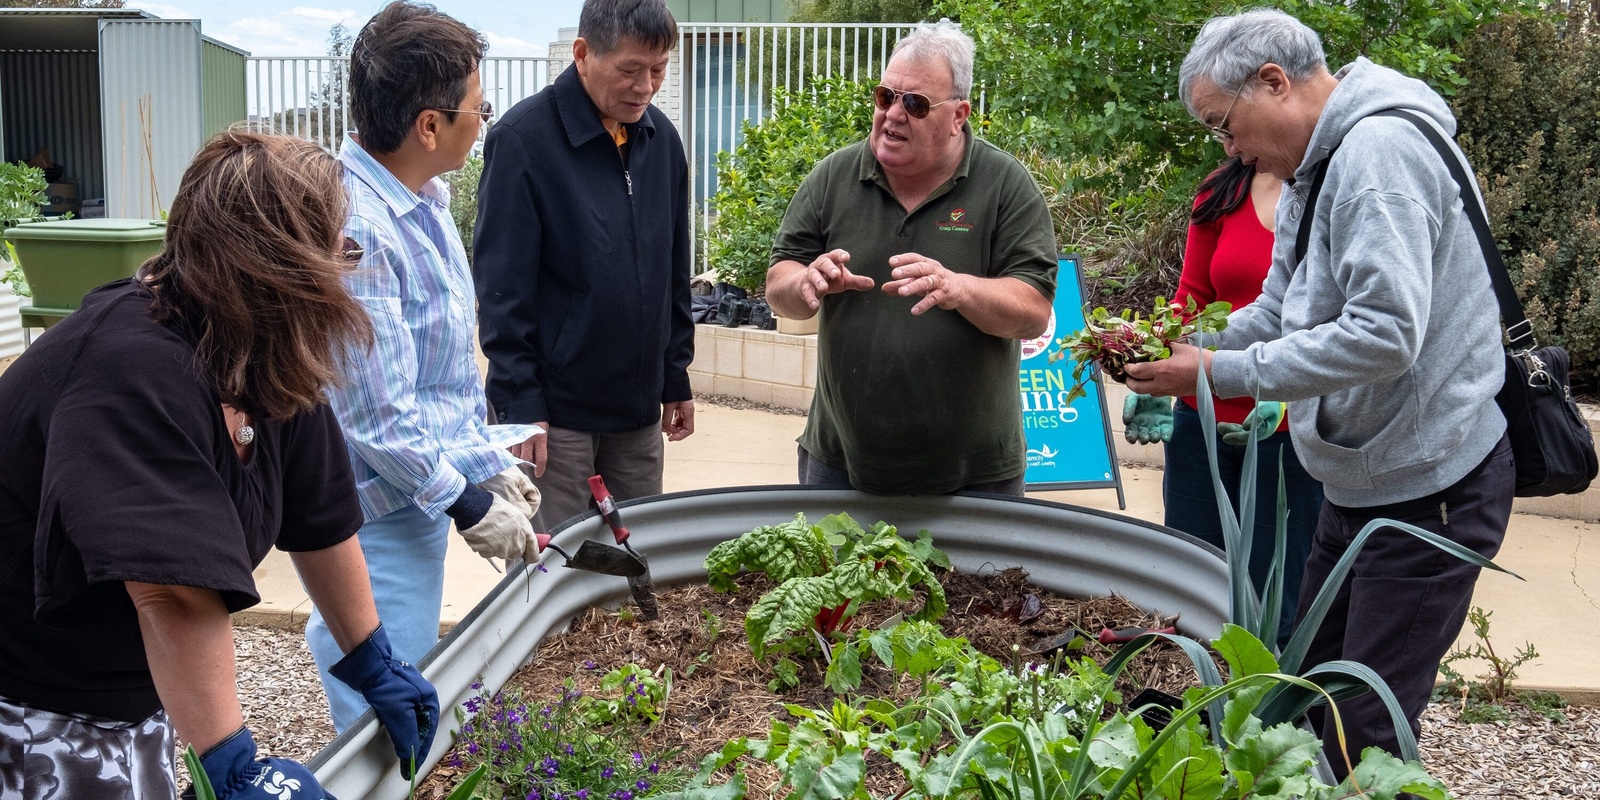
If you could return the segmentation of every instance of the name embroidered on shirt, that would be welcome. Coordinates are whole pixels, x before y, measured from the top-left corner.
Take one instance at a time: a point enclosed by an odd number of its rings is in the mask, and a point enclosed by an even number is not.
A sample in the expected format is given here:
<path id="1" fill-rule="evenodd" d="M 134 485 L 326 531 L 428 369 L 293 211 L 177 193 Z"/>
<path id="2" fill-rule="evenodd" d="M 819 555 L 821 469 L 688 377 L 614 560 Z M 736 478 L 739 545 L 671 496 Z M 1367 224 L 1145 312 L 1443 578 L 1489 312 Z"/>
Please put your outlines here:
<path id="1" fill-rule="evenodd" d="M 970 232 L 974 226 L 964 221 L 966 214 L 964 208 L 956 208 L 950 212 L 948 220 L 940 223 L 936 228 L 942 232 Z"/>

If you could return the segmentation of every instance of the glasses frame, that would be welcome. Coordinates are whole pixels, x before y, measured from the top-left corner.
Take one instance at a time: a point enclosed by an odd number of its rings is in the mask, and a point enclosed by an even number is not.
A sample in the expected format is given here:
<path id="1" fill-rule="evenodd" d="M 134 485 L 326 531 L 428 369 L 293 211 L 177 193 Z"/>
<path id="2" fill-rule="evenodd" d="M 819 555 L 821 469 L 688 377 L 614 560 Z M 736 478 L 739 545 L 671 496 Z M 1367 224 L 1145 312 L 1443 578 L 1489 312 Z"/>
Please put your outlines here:
<path id="1" fill-rule="evenodd" d="M 432 108 L 426 109 L 441 112 L 451 112 L 475 115 L 483 118 L 486 123 L 492 120 L 494 115 L 494 110 L 492 104 L 486 100 L 480 103 L 477 110 L 472 110 L 456 108 Z"/>
<path id="2" fill-rule="evenodd" d="M 1213 137 L 1220 143 L 1230 142 L 1235 137 L 1226 127 L 1232 111 L 1245 88 L 1256 78 L 1255 74 L 1251 76 L 1241 83 L 1240 87 L 1236 91 L 1222 117 L 1216 125 L 1206 127 Z"/>
<path id="3" fill-rule="evenodd" d="M 885 85 L 879 84 L 871 91 L 875 107 L 886 112 L 893 108 L 897 100 L 903 106 L 908 116 L 914 119 L 925 119 L 935 108 L 964 98 L 954 97 L 933 104 L 927 95 L 915 92 L 896 90 Z M 911 105 L 911 98 L 916 98 L 925 105 L 920 114 Z M 888 92 L 888 98 L 886 102 L 880 100 L 880 92 Z"/>

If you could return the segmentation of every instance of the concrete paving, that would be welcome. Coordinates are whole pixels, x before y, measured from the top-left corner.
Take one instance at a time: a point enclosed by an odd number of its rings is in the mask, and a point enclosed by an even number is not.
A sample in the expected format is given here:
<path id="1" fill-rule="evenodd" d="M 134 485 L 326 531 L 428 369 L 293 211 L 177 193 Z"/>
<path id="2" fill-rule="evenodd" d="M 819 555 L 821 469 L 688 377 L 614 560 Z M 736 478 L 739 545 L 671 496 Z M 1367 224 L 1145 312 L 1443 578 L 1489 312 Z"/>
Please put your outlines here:
<path id="1" fill-rule="evenodd" d="M 1600 703 L 1600 628 L 1590 627 L 1600 608 L 1600 524 L 1517 513 L 1497 562 L 1522 576 L 1522 581 L 1496 573 L 1485 573 L 1478 585 L 1473 603 L 1492 612 L 1491 639 L 1497 653 L 1508 654 L 1531 642 L 1541 655 L 1519 671 L 1516 686 L 1557 691 L 1575 702 Z M 739 410 L 701 403 L 697 408 L 695 435 L 681 442 L 667 444 L 664 483 L 668 492 L 734 486 L 794 483 L 795 477 L 795 440 L 805 423 L 802 417 L 752 410 Z M 240 615 L 241 621 L 293 627 L 302 626 L 310 607 L 286 556 L 274 551 L 256 572 L 263 604 Z M 502 577 L 453 536 L 447 556 L 443 617 L 447 627 L 465 615 Z M 1128 508 L 1119 512 L 1159 524 L 1162 514 L 1160 470 L 1126 466 L 1120 471 Z M 1118 513 L 1114 489 L 1042 492 L 1030 496 Z M 1479 668 L 1466 664 L 1469 676 Z"/>

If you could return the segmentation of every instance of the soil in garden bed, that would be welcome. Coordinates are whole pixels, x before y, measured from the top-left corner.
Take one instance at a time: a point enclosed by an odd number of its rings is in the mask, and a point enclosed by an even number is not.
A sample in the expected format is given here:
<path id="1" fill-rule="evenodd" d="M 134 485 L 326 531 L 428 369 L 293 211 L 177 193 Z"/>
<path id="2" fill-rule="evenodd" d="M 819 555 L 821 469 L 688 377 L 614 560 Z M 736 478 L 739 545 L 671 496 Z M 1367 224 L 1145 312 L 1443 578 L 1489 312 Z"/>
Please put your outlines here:
<path id="1" fill-rule="evenodd" d="M 738 577 L 738 591 L 724 594 L 702 584 L 678 587 L 659 593 L 660 620 L 644 623 L 629 606 L 619 611 L 590 608 L 577 617 L 566 632 L 545 639 L 531 663 L 517 672 L 506 685 L 541 701 L 558 697 L 570 677 L 587 693 L 595 691 L 602 674 L 631 662 L 652 670 L 666 664 L 674 675 L 665 718 L 651 730 L 647 742 L 656 752 L 679 750 L 681 765 L 692 769 L 703 756 L 740 736 L 765 737 L 774 718 L 788 718 L 784 703 L 827 708 L 835 697 L 822 683 L 823 661 L 801 660 L 801 685 L 781 695 L 768 690 L 772 670 L 752 657 L 744 629 L 744 611 L 774 586 L 763 574 Z M 1117 596 L 1084 600 L 1062 597 L 1028 583 L 1026 571 L 1014 568 L 973 574 L 950 572 L 941 576 L 950 609 L 940 623 L 947 636 L 966 638 L 979 650 L 1003 663 L 1046 660 L 1038 652 L 1076 627 L 1091 639 L 1079 652 L 1103 664 L 1116 650 L 1091 640 L 1102 628 L 1169 625 L 1172 617 L 1155 617 Z M 1146 686 L 1177 695 L 1195 683 L 1193 666 L 1176 646 L 1157 643 L 1132 662 L 1117 685 L 1125 701 Z M 865 658 L 861 694 L 907 699 L 918 689 L 910 681 L 903 685 L 885 668 L 868 669 Z M 442 799 L 469 769 L 450 767 L 448 755 L 417 789 L 419 800 Z M 898 614 L 913 615 L 920 605 L 882 601 L 864 607 L 853 626 L 878 627 Z M 771 796 L 778 773 L 757 768 L 747 770 L 751 798 Z M 887 783 L 893 765 L 879 764 L 868 784 Z"/>

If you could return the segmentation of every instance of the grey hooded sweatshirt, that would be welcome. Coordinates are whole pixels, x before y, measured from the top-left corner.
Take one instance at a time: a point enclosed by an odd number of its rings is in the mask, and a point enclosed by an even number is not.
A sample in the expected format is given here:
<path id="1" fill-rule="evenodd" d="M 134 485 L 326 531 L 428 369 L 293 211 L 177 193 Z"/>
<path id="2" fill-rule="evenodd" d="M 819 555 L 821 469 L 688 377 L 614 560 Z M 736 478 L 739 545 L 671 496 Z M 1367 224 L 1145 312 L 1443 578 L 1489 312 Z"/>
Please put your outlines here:
<path id="1" fill-rule="evenodd" d="M 1305 157 L 1278 205 L 1273 262 L 1258 301 L 1232 314 L 1212 364 L 1213 389 L 1222 397 L 1248 396 L 1288 402 L 1291 437 L 1307 472 L 1323 482 L 1327 500 L 1344 507 L 1369 507 L 1420 498 L 1449 487 L 1479 464 L 1502 436 L 1506 423 L 1493 398 L 1503 383 L 1504 365 L 1498 309 L 1482 254 L 1456 184 L 1439 154 L 1408 120 L 1368 116 L 1386 109 L 1407 109 L 1434 123 L 1447 139 L 1454 136 L 1455 122 L 1446 102 L 1424 83 L 1362 59 L 1344 68 L 1315 128 Z M 1305 262 L 1295 265 L 1294 244 L 1316 167 L 1336 149 L 1317 203 Z"/>

